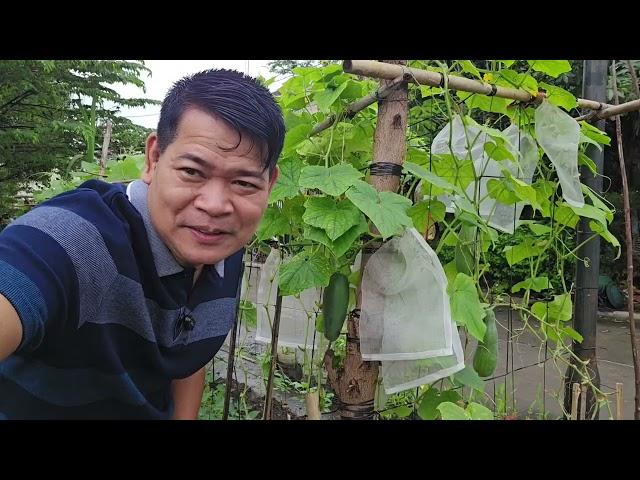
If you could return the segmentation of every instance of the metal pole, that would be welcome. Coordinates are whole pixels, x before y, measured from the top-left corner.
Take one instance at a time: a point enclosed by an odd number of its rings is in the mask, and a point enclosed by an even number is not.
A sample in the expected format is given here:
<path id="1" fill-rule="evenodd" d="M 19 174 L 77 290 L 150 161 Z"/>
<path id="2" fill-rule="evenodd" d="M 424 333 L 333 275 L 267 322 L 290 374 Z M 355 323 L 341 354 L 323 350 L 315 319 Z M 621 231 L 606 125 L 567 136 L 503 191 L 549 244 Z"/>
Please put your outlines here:
<path id="1" fill-rule="evenodd" d="M 584 338 L 581 343 L 574 341 L 572 347 L 577 357 L 584 361 L 588 361 L 587 371 L 595 387 L 600 388 L 600 380 L 596 353 L 597 341 L 598 282 L 600 261 L 600 237 L 596 236 L 585 244 L 576 252 L 579 258 L 589 260 L 585 262 L 578 260 L 576 271 L 576 288 L 574 318 L 574 329 Z M 606 98 L 608 60 L 584 60 L 583 96 L 605 103 Z M 598 176 L 594 175 L 586 166 L 581 166 L 581 178 L 583 183 L 598 193 L 602 193 L 603 152 L 590 145 L 586 152 L 596 165 Z M 570 387 L 572 383 L 581 381 L 574 369 L 570 365 L 565 376 L 565 409 L 571 412 L 571 398 Z M 581 218 L 577 227 L 576 243 L 580 244 L 595 234 L 589 227 L 589 218 Z M 586 396 L 586 417 L 598 419 L 597 404 L 594 392 L 590 389 Z M 598 120 L 595 124 L 601 131 L 605 129 L 605 120 Z M 582 407 L 578 405 L 578 413 Z"/>

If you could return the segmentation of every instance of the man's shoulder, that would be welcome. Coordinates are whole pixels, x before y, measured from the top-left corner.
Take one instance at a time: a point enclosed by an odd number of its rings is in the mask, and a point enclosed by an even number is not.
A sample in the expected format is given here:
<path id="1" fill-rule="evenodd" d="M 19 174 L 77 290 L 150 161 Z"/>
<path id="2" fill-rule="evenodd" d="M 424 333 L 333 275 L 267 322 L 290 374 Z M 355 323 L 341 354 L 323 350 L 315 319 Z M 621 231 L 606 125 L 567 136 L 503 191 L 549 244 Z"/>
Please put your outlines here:
<path id="1" fill-rule="evenodd" d="M 109 238 L 121 238 L 128 228 L 126 218 L 121 211 L 128 208 L 133 209 L 126 199 L 125 191 L 122 185 L 112 185 L 102 182 L 93 180 L 84 183 L 77 188 L 63 193 L 44 202 L 10 224 L 7 228 L 23 226 L 32 228 L 51 237 L 64 247 L 71 244 L 79 245 L 89 249 L 91 245 L 104 244 Z"/>

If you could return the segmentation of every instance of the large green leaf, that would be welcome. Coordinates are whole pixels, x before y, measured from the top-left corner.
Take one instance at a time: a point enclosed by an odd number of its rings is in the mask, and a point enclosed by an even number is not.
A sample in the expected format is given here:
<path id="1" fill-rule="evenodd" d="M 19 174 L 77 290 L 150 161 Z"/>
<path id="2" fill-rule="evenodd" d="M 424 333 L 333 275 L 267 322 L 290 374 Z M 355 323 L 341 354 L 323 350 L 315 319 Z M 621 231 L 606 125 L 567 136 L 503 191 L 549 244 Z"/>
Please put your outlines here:
<path id="1" fill-rule="evenodd" d="M 414 226 L 418 231 L 423 233 L 426 232 L 428 224 L 428 218 L 430 214 L 434 221 L 442 221 L 445 217 L 446 209 L 444 204 L 437 200 L 433 200 L 422 201 L 414 205 L 407 210 L 407 213 L 412 220 Z"/>
<path id="2" fill-rule="evenodd" d="M 457 159 L 452 155 L 446 154 L 433 155 L 433 172 L 439 177 L 447 182 L 456 186 L 463 190 L 467 188 L 471 183 L 475 181 L 475 170 L 472 160 L 468 159 Z"/>
<path id="3" fill-rule="evenodd" d="M 240 311 L 240 319 L 244 324 L 249 326 L 255 328 L 257 324 L 257 310 L 255 305 L 251 301 L 245 300 L 241 300 L 239 307 Z"/>
<path id="4" fill-rule="evenodd" d="M 531 277 L 524 280 L 515 284 L 511 289 L 512 293 L 516 293 L 522 289 L 530 289 L 539 292 L 545 289 L 553 288 L 553 287 L 547 276 L 542 276 L 538 277 Z"/>
<path id="5" fill-rule="evenodd" d="M 459 60 L 463 72 L 469 73 L 479 79 L 482 79 L 481 75 L 476 66 L 469 60 Z"/>
<path id="6" fill-rule="evenodd" d="M 316 241 L 330 248 L 337 257 L 344 255 L 359 237 L 363 233 L 368 232 L 368 223 L 362 214 L 359 223 L 351 228 L 345 233 L 333 241 L 329 238 L 324 230 L 319 228 L 308 225 L 305 225 L 304 230 L 304 238 Z"/>
<path id="7" fill-rule="evenodd" d="M 463 273 L 458 273 L 453 283 L 449 288 L 450 292 L 451 310 L 453 319 L 460 325 L 464 325 L 472 336 L 479 340 L 483 340 L 486 330 L 486 325 L 482 320 L 485 314 L 485 310 L 481 307 L 475 283 L 471 277 Z"/>
<path id="8" fill-rule="evenodd" d="M 512 246 L 506 246 L 503 251 L 510 267 L 520 262 L 525 259 L 537 256 L 544 250 L 543 243 L 542 243 L 530 238 L 527 238 L 519 244 Z"/>
<path id="9" fill-rule="evenodd" d="M 470 420 L 469 416 L 465 410 L 459 406 L 451 402 L 442 402 L 437 406 L 437 410 L 439 410 L 443 420 Z"/>
<path id="10" fill-rule="evenodd" d="M 528 223 L 528 227 L 529 227 L 533 234 L 537 236 L 546 235 L 552 232 L 552 230 L 549 226 L 536 223 Z"/>
<path id="11" fill-rule="evenodd" d="M 496 80 L 496 84 L 505 87 L 522 89 L 534 96 L 538 94 L 538 83 L 531 75 L 519 73 L 512 70 L 500 70 L 500 77 Z"/>
<path id="12" fill-rule="evenodd" d="M 560 75 L 571 71 L 571 64 L 566 60 L 527 60 L 528 63 L 534 71 L 542 72 L 554 78 L 556 78 Z"/>
<path id="13" fill-rule="evenodd" d="M 596 127 L 592 125 L 585 121 L 581 121 L 580 124 L 581 133 L 587 137 L 601 144 L 610 145 L 611 139 L 607 134 Z"/>
<path id="14" fill-rule="evenodd" d="M 489 141 L 484 144 L 484 150 L 489 157 L 497 161 L 510 160 L 515 161 L 514 157 L 510 150 L 506 147 L 505 142 L 501 142 L 497 139 L 494 141 Z"/>
<path id="15" fill-rule="evenodd" d="M 594 176 L 598 175 L 597 171 L 597 167 L 594 161 L 589 157 L 585 154 L 579 150 L 578 155 L 578 165 L 586 165 L 592 173 Z"/>
<path id="16" fill-rule="evenodd" d="M 347 81 L 342 83 L 335 89 L 331 88 L 327 88 L 315 94 L 314 99 L 315 103 L 319 109 L 323 112 L 328 112 L 330 107 L 340 96 L 342 92 L 346 89 L 350 82 L 351 81 Z"/>
<path id="17" fill-rule="evenodd" d="M 597 233 L 604 239 L 612 245 L 618 249 L 617 255 L 616 255 L 615 259 L 619 258 L 621 253 L 620 249 L 621 247 L 620 243 L 616 237 L 605 227 L 598 223 L 593 221 L 589 221 L 589 226 L 593 232 Z"/>
<path id="18" fill-rule="evenodd" d="M 614 218 L 614 212 L 615 208 L 611 203 L 607 204 L 605 199 L 598 194 L 589 187 L 585 185 L 581 185 L 584 193 L 591 199 L 593 206 L 603 212 L 607 222 L 611 223 Z"/>
<path id="19" fill-rule="evenodd" d="M 507 170 L 503 169 L 503 173 L 505 176 L 505 180 L 509 186 L 517 196 L 521 200 L 532 206 L 534 209 L 542 210 L 542 206 L 538 202 L 536 190 L 526 182 L 515 177 Z"/>
<path id="20" fill-rule="evenodd" d="M 490 179 L 487 183 L 487 190 L 490 198 L 496 199 L 498 201 L 504 204 L 509 205 L 514 204 L 518 202 L 519 198 L 514 191 L 507 182 L 503 179 Z"/>
<path id="21" fill-rule="evenodd" d="M 438 405 L 444 402 L 450 402 L 454 403 L 461 399 L 461 397 L 459 393 L 453 390 L 440 391 L 432 386 L 422 397 L 417 410 L 418 415 L 424 420 L 433 420 L 438 418 L 439 412 L 437 409 Z"/>
<path id="22" fill-rule="evenodd" d="M 575 213 L 583 217 L 587 217 L 592 219 L 596 221 L 606 228 L 607 222 L 606 212 L 603 211 L 593 206 L 593 205 L 586 204 L 581 207 L 577 207 L 571 206 L 570 207 Z"/>
<path id="23" fill-rule="evenodd" d="M 550 215 L 554 221 L 563 225 L 567 226 L 571 228 L 575 228 L 579 220 L 579 216 L 573 211 L 573 209 L 566 204 L 557 204 L 552 212 L 550 212 Z"/>
<path id="24" fill-rule="evenodd" d="M 514 100 L 492 96 L 491 97 L 484 95 L 458 91 L 457 96 L 471 109 L 476 108 L 488 112 L 507 114 L 507 106 L 511 104 Z"/>
<path id="25" fill-rule="evenodd" d="M 407 215 L 407 210 L 411 205 L 411 201 L 407 198 L 392 192 L 377 192 L 372 186 L 365 182 L 357 180 L 351 188 L 346 192 L 347 197 L 372 221 L 384 239 L 400 232 L 403 227 L 412 227 L 412 221 Z"/>
<path id="26" fill-rule="evenodd" d="M 289 260 L 281 264 L 279 268 L 279 283 L 281 294 L 284 296 L 294 295 L 313 287 L 323 287 L 328 285 L 332 272 L 331 265 L 327 258 L 323 256 L 322 252 L 318 251 L 314 253 L 304 250 Z"/>
<path id="27" fill-rule="evenodd" d="M 301 171 L 303 167 L 302 161 L 297 157 L 288 157 L 280 161 L 278 165 L 280 172 L 279 176 L 274 186 L 269 198 L 269 203 L 273 203 L 282 199 L 295 197 L 299 192 L 299 182 Z"/>
<path id="28" fill-rule="evenodd" d="M 403 166 L 406 171 L 419 178 L 426 181 L 435 186 L 438 187 L 444 191 L 450 192 L 458 189 L 454 185 L 450 183 L 446 180 L 440 177 L 436 174 L 419 165 L 409 162 L 405 162 Z"/>
<path id="29" fill-rule="evenodd" d="M 364 175 L 349 164 L 339 164 L 328 168 L 321 166 L 310 166 L 303 168 L 299 182 L 300 186 L 307 188 L 318 189 L 327 194 L 334 196 L 340 195 L 344 192 Z"/>
<path id="30" fill-rule="evenodd" d="M 288 219 L 276 206 L 269 206 L 266 211 L 257 230 L 256 235 L 259 240 L 264 240 L 290 232 L 290 225 Z"/>
<path id="31" fill-rule="evenodd" d="M 305 203 L 305 212 L 302 219 L 309 225 L 323 229 L 329 238 L 333 241 L 342 235 L 352 227 L 358 224 L 361 216 L 360 210 L 349 200 L 342 200 L 338 201 L 329 197 L 309 197 Z"/>
<path id="32" fill-rule="evenodd" d="M 454 383 L 457 385 L 465 385 L 470 387 L 481 392 L 483 392 L 485 388 L 485 381 L 480 378 L 476 371 L 470 366 L 465 366 L 465 368 L 455 373 L 453 376 Z"/>
<path id="33" fill-rule="evenodd" d="M 541 320 L 549 322 L 558 320 L 563 321 L 569 321 L 572 317 L 572 303 L 570 294 L 567 293 L 559 295 L 554 295 L 553 301 L 549 302 L 536 302 L 532 305 L 531 310 L 534 315 Z"/>
<path id="34" fill-rule="evenodd" d="M 545 90 L 548 101 L 552 104 L 565 109 L 565 110 L 569 111 L 577 107 L 577 100 L 575 96 L 568 91 L 560 87 L 541 82 L 539 86 Z"/>
<path id="35" fill-rule="evenodd" d="M 127 159 L 110 164 L 106 172 L 107 174 L 107 181 L 111 182 L 128 181 L 138 179 L 140 176 L 140 170 L 138 163 L 134 157 L 128 157 Z"/>
<path id="36" fill-rule="evenodd" d="M 486 407 L 480 404 L 472 402 L 467 406 L 466 411 L 469 416 L 470 420 L 494 420 L 493 412 Z"/>
<path id="37" fill-rule="evenodd" d="M 301 124 L 294 127 L 286 133 L 283 149 L 283 155 L 286 155 L 294 150 L 297 145 L 308 138 L 313 126 L 309 124 Z"/>

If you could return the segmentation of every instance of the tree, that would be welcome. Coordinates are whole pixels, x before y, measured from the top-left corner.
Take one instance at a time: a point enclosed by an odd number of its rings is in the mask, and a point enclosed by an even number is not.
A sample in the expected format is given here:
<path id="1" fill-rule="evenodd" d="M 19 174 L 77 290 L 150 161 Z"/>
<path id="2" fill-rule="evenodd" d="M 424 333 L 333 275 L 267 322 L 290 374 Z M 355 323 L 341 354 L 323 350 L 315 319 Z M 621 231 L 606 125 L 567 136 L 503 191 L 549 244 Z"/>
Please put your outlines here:
<path id="1" fill-rule="evenodd" d="M 135 85 L 144 89 L 144 81 L 139 77 L 149 71 L 142 62 L 85 60 L 67 60 L 63 61 L 45 60 L 0 60 L 0 203 L 0 226 L 12 215 L 7 206 L 8 200 L 14 197 L 17 191 L 33 188 L 33 182 L 47 182 L 50 172 L 57 171 L 65 176 L 71 159 L 83 153 L 87 160 L 94 161 L 96 143 L 101 136 L 97 129 L 98 122 L 111 118 L 115 125 L 125 126 L 126 133 L 114 130 L 114 136 L 117 140 L 116 148 L 126 150 L 133 146 L 140 149 L 140 137 L 146 134 L 146 130 L 118 117 L 119 107 L 124 106 L 142 106 L 160 102 L 142 98 L 125 99 L 112 88 L 115 83 Z"/>

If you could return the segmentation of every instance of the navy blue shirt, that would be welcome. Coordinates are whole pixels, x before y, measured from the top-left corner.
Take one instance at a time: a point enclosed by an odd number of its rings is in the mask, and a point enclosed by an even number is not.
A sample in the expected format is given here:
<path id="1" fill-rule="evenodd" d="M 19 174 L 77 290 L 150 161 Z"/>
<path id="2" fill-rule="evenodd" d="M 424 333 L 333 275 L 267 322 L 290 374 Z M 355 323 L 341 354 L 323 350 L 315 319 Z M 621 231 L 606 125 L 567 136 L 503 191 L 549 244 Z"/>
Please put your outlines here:
<path id="1" fill-rule="evenodd" d="M 172 380 L 187 377 L 206 365 L 220 348 L 233 323 L 242 267 L 242 249 L 216 266 L 206 266 L 193 286 L 194 269 L 181 267 L 160 239 L 150 220 L 147 205 L 147 185 L 140 181 L 133 182 L 126 192 L 124 186 L 90 180 L 76 189 L 54 197 L 14 221 L 0 233 L 0 291 L 16 309 L 23 326 L 23 338 L 16 352 L 0 363 L 0 418 L 111 418 L 166 419 L 171 417 L 173 406 L 170 384 Z"/>

